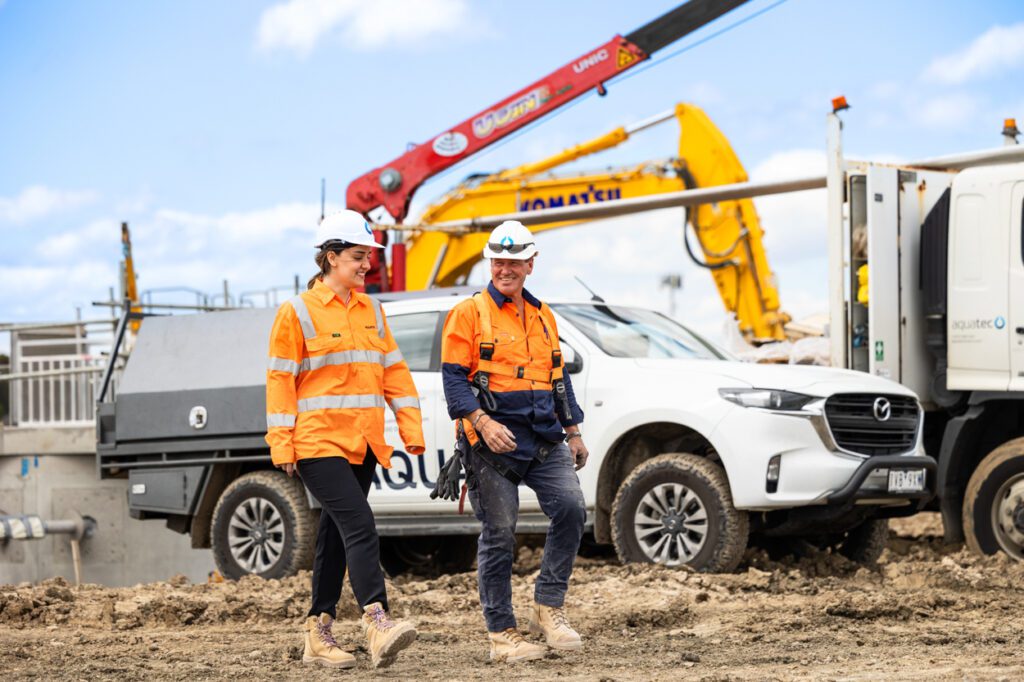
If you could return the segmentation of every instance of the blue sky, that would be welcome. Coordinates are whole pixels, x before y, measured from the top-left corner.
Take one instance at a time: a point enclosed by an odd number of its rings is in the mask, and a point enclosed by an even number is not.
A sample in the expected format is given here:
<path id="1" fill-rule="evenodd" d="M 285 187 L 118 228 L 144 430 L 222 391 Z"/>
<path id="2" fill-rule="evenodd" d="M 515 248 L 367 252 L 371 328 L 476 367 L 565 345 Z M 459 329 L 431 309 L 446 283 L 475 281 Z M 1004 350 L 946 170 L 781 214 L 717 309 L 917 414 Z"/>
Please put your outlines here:
<path id="1" fill-rule="evenodd" d="M 89 305 L 117 283 L 120 221 L 131 223 L 140 290 L 182 285 L 216 294 L 228 278 L 233 292 L 262 290 L 311 275 L 311 239 L 319 213 L 319 178 L 326 177 L 328 203 L 340 209 L 348 181 L 442 131 L 620 33 L 625 34 L 675 6 L 676 2 L 470 2 L 466 0 L 296 0 L 236 3 L 0 0 L 0 322 L 56 320 L 100 314 Z M 844 115 L 846 153 L 859 158 L 907 159 L 999 145 L 1002 119 L 1024 114 L 1024 4 L 1012 0 L 964 2 L 789 0 L 727 32 L 609 88 L 608 97 L 593 97 L 420 189 L 413 213 L 471 172 L 489 171 L 532 160 L 687 100 L 702 106 L 725 133 L 754 179 L 810 174 L 823 169 L 824 123 L 831 96 L 844 93 L 854 107 Z M 541 235 L 541 257 L 531 286 L 540 297 L 584 295 L 571 278 L 577 273 L 609 298 L 666 308 L 668 295 L 656 285 L 663 274 L 682 272 L 685 285 L 677 300 L 680 317 L 716 336 L 724 324 L 722 309 L 709 277 L 689 264 L 681 247 L 679 211 L 664 211 Z M 822 192 L 757 201 L 784 307 L 797 317 L 825 310 L 825 245 Z M 668 123 L 582 165 L 589 168 L 673 155 L 679 131 Z M 655 55 L 655 61 L 776 3 L 754 0 L 712 25 Z"/>

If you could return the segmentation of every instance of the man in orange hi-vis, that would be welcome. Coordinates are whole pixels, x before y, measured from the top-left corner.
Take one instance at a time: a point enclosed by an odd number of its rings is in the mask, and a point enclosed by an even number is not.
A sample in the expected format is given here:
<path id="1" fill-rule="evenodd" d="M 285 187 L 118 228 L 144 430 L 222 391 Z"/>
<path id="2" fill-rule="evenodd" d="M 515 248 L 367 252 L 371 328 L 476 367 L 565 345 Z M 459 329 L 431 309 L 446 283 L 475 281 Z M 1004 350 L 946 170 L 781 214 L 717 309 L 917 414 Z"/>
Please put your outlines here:
<path id="1" fill-rule="evenodd" d="M 392 450 L 384 441 L 384 407 L 394 411 L 401 437 L 409 454 L 421 455 L 425 449 L 418 395 L 410 371 L 391 333 L 379 302 L 361 292 L 373 248 L 379 248 L 365 219 L 352 210 L 325 217 L 317 231 L 317 274 L 310 280 L 308 290 L 280 306 L 271 333 L 267 377 L 267 437 L 273 463 L 290 475 L 299 474 L 306 487 L 322 506 L 312 577 L 312 605 L 305 623 L 304 661 L 344 668 L 355 666 L 355 657 L 338 646 L 331 632 L 346 567 L 355 596 L 363 610 L 362 621 L 374 667 L 390 665 L 398 652 L 416 640 L 416 629 L 409 623 L 390 619 L 374 518 L 367 497 L 377 463 L 389 469 Z"/>
<path id="2" fill-rule="evenodd" d="M 449 415 L 459 423 L 460 451 L 466 453 L 469 498 L 483 529 L 478 541 L 478 576 L 480 599 L 488 632 L 491 660 L 513 663 L 545 657 L 546 647 L 526 641 L 516 628 L 511 585 L 520 482 L 531 488 L 550 523 L 535 589 L 529 631 L 543 636 L 548 647 L 574 651 L 583 647 L 581 636 L 570 626 L 563 604 L 586 520 L 584 499 L 576 471 L 584 466 L 589 454 L 579 429 L 584 416 L 574 396 L 570 379 L 564 372 L 555 318 L 549 308 L 523 287 L 538 253 L 532 233 L 518 221 L 506 221 L 494 229 L 482 254 L 490 263 L 491 282 L 484 291 L 454 307 L 445 322 L 442 344 L 442 378 Z"/>

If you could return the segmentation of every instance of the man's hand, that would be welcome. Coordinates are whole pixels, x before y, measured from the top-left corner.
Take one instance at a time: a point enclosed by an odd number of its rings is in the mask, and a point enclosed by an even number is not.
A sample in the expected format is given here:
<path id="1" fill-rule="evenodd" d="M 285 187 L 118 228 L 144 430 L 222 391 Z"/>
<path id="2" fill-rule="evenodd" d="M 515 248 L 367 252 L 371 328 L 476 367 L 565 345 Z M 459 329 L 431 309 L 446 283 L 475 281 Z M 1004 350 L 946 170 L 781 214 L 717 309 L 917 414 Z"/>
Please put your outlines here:
<path id="1" fill-rule="evenodd" d="M 495 453 L 506 453 L 514 451 L 516 448 L 515 438 L 513 434 L 507 427 L 490 417 L 485 415 L 478 424 L 477 432 L 483 439 L 488 448 Z"/>
<path id="2" fill-rule="evenodd" d="M 574 461 L 576 471 L 582 469 L 585 465 L 589 456 L 589 452 L 581 436 L 571 438 L 567 443 Z"/>
<path id="3" fill-rule="evenodd" d="M 295 463 L 284 463 L 284 464 L 275 465 L 286 473 L 289 477 L 293 477 L 297 472 L 297 467 Z"/>

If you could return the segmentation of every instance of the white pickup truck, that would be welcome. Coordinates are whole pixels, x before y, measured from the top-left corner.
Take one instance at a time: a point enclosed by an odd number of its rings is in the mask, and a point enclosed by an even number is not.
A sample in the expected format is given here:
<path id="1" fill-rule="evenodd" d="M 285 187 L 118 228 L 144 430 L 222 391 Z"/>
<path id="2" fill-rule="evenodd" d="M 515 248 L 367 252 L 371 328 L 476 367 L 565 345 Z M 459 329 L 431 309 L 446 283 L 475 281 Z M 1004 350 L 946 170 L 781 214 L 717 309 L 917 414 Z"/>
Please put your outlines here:
<path id="1" fill-rule="evenodd" d="M 667 317 L 651 310 L 601 302 L 553 303 L 566 364 L 578 401 L 586 414 L 582 430 L 592 457 L 580 474 L 594 543 L 613 544 L 620 559 L 689 566 L 702 571 L 731 571 L 738 565 L 751 537 L 779 537 L 833 547 L 855 561 L 873 562 L 884 547 L 889 517 L 915 513 L 933 493 L 935 463 L 921 448 L 922 413 L 914 393 L 897 383 L 858 372 L 806 366 L 744 364 Z M 274 311 L 247 311 L 145 320 L 119 390 L 117 410 L 100 408 L 100 468 L 127 471 L 132 480 L 131 509 L 139 518 L 166 517 L 170 527 L 192 534 L 194 546 L 212 546 L 221 572 L 233 578 L 249 572 L 279 578 L 309 564 L 315 530 L 311 501 L 297 481 L 269 468 L 269 456 L 261 461 L 259 444 L 265 344 Z M 468 508 L 461 516 L 455 503 L 428 499 L 441 465 L 453 452 L 454 432 L 444 402 L 440 370 L 441 329 L 447 312 L 468 293 L 461 291 L 385 295 L 388 323 L 409 365 L 421 397 L 427 452 L 420 458 L 404 453 L 393 419 L 387 423 L 387 439 L 397 448 L 391 470 L 379 470 L 370 498 L 387 551 L 386 562 L 407 563 L 437 559 L 450 570 L 470 567 L 478 524 Z M 206 461 L 184 445 L 162 461 L 186 458 L 195 475 L 180 474 L 184 469 L 133 469 L 132 443 L 119 441 L 133 427 L 112 424 L 159 390 L 163 368 L 171 368 L 162 413 L 203 414 L 198 430 L 206 449 L 219 429 L 234 439 Z M 520 532 L 542 531 L 547 523 L 529 489 L 521 488 Z M 146 500 L 167 487 L 165 479 L 194 490 L 177 513 Z M 145 375 L 145 388 L 134 388 L 133 364 Z M 177 333 L 190 324 L 202 333 Z M 160 355 L 156 362 L 139 359 L 138 355 Z M 148 413 L 139 420 L 155 427 Z M 192 377 L 180 376 L 187 365 Z"/>

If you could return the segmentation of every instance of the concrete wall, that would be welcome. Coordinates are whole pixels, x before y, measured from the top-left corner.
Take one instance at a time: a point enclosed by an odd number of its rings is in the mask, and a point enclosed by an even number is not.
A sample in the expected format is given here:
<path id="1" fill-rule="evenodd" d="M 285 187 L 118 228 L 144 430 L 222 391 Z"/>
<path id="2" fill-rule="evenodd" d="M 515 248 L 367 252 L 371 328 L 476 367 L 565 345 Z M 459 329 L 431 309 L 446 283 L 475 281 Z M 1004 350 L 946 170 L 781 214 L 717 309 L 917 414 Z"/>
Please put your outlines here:
<path id="1" fill-rule="evenodd" d="M 82 541 L 82 581 L 110 586 L 123 586 L 166 579 L 180 572 L 194 582 L 204 582 L 214 566 L 211 550 L 191 550 L 189 537 L 167 529 L 162 520 L 142 521 L 132 519 L 128 513 L 126 480 L 100 480 L 96 474 L 95 454 L 34 454 L 46 448 L 25 448 L 24 443 L 33 444 L 33 435 L 17 434 L 12 438 L 11 429 L 6 429 L 2 441 L 5 446 L 20 442 L 19 453 L 6 446 L 0 452 L 0 510 L 8 514 L 37 514 L 45 520 L 72 518 L 75 512 L 92 517 L 98 522 L 94 537 Z M 73 582 L 74 574 L 68 535 L 52 535 L 39 540 L 12 540 L 0 545 L 0 584 L 40 580 L 59 575 Z M 80 446 L 82 435 L 36 433 L 34 445 L 46 443 Z"/>

